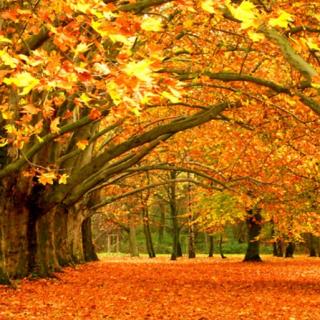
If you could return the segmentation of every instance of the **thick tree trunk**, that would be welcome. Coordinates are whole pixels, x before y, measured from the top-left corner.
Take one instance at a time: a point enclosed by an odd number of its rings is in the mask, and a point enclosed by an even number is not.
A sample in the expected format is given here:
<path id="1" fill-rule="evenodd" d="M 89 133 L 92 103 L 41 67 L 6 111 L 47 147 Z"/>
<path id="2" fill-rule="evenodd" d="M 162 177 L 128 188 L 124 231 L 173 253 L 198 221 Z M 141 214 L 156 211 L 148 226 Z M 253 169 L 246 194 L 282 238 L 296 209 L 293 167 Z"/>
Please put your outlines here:
<path id="1" fill-rule="evenodd" d="M 92 234 L 91 218 L 90 217 L 85 219 L 82 223 L 81 229 L 82 231 L 82 240 L 84 257 L 85 261 L 97 261 L 98 257 L 95 251 L 95 248 L 93 243 Z"/>
<path id="2" fill-rule="evenodd" d="M 209 241 L 209 250 L 208 257 L 213 257 L 214 251 L 214 239 L 213 235 L 209 235 L 208 239 Z"/>
<path id="3" fill-rule="evenodd" d="M 293 242 L 289 242 L 286 248 L 285 255 L 286 258 L 293 258 L 293 256 L 295 248 L 295 244 Z"/>
<path id="4" fill-rule="evenodd" d="M 149 216 L 148 208 L 144 208 L 146 209 L 143 209 L 143 226 L 146 244 L 147 251 L 150 258 L 152 258 L 156 257 L 153 244 L 151 233 L 150 229 Z"/>
<path id="5" fill-rule="evenodd" d="M 31 251 L 29 258 L 29 271 L 31 271 L 33 275 L 43 277 L 49 276 L 55 271 L 61 270 L 57 257 L 56 253 L 55 240 L 55 207 L 39 217 L 36 222 L 36 242 L 31 244 L 36 247 L 35 254 Z M 29 237 L 33 229 L 29 226 L 30 230 Z"/>
<path id="6" fill-rule="evenodd" d="M 261 227 L 262 217 L 260 213 L 261 209 L 253 209 L 248 211 L 247 221 L 246 219 L 248 230 L 248 245 L 244 261 L 257 262 L 263 261 L 262 260 L 259 254 L 259 247 L 260 243 L 259 238 L 262 226 Z"/>
<path id="7" fill-rule="evenodd" d="M 307 245 L 309 252 L 309 256 L 312 257 L 316 257 L 317 255 L 317 239 L 312 233 L 308 233 L 307 236 Z"/>
<path id="8" fill-rule="evenodd" d="M 26 195 L 24 192 L 24 187 L 14 185 L 15 181 L 5 181 L 6 185 L 0 185 L 0 283 L 8 283 L 10 278 L 20 278 L 26 276 L 28 273 L 28 249 L 27 232 L 28 210 L 25 203 Z M 10 182 L 14 183 L 10 186 Z"/>

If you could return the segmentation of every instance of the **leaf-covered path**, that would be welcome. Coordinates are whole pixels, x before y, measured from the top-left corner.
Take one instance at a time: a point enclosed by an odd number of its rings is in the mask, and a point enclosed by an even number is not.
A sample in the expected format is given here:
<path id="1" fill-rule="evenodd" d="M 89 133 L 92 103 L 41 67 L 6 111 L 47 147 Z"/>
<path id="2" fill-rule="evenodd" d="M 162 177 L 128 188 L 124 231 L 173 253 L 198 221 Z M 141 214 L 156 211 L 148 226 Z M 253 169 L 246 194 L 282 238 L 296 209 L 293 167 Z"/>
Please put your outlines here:
<path id="1" fill-rule="evenodd" d="M 0 286 L 0 320 L 13 319 L 17 320 L 34 319 L 48 320 L 55 319 L 112 319 L 116 320 L 131 319 L 205 320 L 210 319 L 264 319 L 299 320 L 305 319 L 316 320 L 320 319 L 320 258 L 313 258 L 288 260 L 268 258 L 263 264 L 246 264 L 234 259 L 221 260 L 217 258 L 211 259 L 181 260 L 173 263 L 164 258 L 157 258 L 153 260 L 141 259 L 113 259 L 82 265 L 76 268 L 67 268 L 64 273 L 58 273 L 58 279 L 32 281 L 22 280 L 15 290 Z"/>

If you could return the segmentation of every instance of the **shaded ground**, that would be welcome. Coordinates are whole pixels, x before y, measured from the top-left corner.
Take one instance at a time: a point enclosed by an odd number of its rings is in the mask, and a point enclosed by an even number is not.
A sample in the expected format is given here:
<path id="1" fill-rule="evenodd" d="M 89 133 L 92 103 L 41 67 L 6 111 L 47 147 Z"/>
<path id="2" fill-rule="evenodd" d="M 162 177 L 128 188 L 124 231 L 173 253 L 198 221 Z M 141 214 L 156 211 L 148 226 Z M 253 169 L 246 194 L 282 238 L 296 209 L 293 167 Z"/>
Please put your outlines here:
<path id="1" fill-rule="evenodd" d="M 268 258 L 263 264 L 242 264 L 239 259 L 228 259 L 224 260 L 200 258 L 195 260 L 180 260 L 172 263 L 166 258 L 146 259 L 110 258 L 103 261 L 66 269 L 64 273 L 57 274 L 59 279 L 32 281 L 24 280 L 18 283 L 16 290 L 0 286 L 0 319 L 38 319 L 42 320 L 61 319 L 112 319 L 116 320 L 129 319 L 207 320 L 220 319 L 228 320 L 243 319 L 320 320 L 320 258 L 293 259 L 289 260 Z"/>

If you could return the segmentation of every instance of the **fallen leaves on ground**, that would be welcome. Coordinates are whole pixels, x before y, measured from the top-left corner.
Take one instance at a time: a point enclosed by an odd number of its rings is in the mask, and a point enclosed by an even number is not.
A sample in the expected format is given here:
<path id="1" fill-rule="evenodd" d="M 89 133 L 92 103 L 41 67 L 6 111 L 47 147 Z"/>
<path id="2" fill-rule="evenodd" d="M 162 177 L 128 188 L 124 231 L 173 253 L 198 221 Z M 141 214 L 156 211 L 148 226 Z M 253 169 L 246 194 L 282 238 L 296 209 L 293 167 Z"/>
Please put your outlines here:
<path id="1" fill-rule="evenodd" d="M 0 320 L 13 319 L 17 320 L 34 319 L 47 320 L 56 319 L 72 320 L 79 319 L 107 319 L 111 320 L 134 319 L 202 320 L 221 319 L 227 320 L 244 319 L 320 320 L 320 258 L 301 258 L 290 260 L 267 258 L 264 263 L 243 263 L 238 259 L 199 258 L 191 260 L 183 259 L 172 263 L 164 257 L 153 259 L 109 258 L 105 260 L 65 269 L 63 273 L 57 274 L 58 279 L 44 279 L 35 281 L 23 280 L 17 284 L 17 289 L 0 286 Z"/>

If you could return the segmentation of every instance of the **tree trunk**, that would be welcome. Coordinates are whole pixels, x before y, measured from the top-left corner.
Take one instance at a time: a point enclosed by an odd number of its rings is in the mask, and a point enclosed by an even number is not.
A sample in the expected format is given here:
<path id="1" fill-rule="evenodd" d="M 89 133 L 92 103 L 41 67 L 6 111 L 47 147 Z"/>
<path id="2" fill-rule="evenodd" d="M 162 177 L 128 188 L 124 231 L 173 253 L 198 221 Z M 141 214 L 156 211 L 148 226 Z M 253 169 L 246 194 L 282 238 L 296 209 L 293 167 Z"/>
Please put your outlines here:
<path id="1" fill-rule="evenodd" d="M 214 251 L 214 239 L 213 235 L 209 235 L 208 239 L 209 241 L 209 252 L 208 257 L 213 257 Z"/>
<path id="2" fill-rule="evenodd" d="M 83 252 L 85 261 L 97 261 L 98 257 L 95 251 L 95 249 L 92 238 L 92 232 L 91 219 L 90 217 L 85 219 L 82 223 L 81 228 L 82 234 L 82 238 Z"/>
<path id="3" fill-rule="evenodd" d="M 138 257 L 139 255 L 136 236 L 136 227 L 131 215 L 129 215 L 129 234 L 128 232 L 129 238 L 129 249 L 131 257 Z"/>
<path id="4" fill-rule="evenodd" d="M 160 222 L 158 234 L 158 244 L 162 244 L 163 243 L 165 227 L 165 215 L 164 204 L 162 203 L 159 204 L 160 214 Z M 160 199 L 159 201 L 161 201 Z"/>
<path id="5" fill-rule="evenodd" d="M 179 229 L 177 216 L 176 195 L 176 186 L 174 181 L 170 186 L 169 189 L 169 197 L 170 201 L 169 201 L 171 220 L 172 218 L 172 234 L 173 238 L 171 260 L 176 260 L 179 255 L 178 248 L 180 245 L 180 250 L 181 252 L 181 247 L 179 241 Z M 171 180 L 175 180 L 176 176 L 176 172 L 171 170 L 170 175 Z"/>
<path id="6" fill-rule="evenodd" d="M 26 276 L 28 273 L 28 250 L 27 231 L 28 211 L 25 205 L 25 201 L 26 195 L 17 188 L 5 188 L 4 186 L 0 186 L 0 283 L 9 283 L 9 278 L 20 278 Z"/>
<path id="7" fill-rule="evenodd" d="M 259 247 L 260 243 L 259 238 L 262 226 L 261 227 L 262 218 L 261 213 L 260 215 L 261 209 L 253 209 L 248 211 L 248 215 L 246 220 L 248 229 L 248 245 L 244 261 L 258 262 L 262 261 L 260 256 L 259 253 Z"/>
<path id="8" fill-rule="evenodd" d="M 143 211 L 143 226 L 146 243 L 146 246 L 148 254 L 150 258 L 154 258 L 156 256 L 155 253 L 152 238 L 150 229 L 149 216 L 148 208 L 144 208 Z"/>
<path id="9" fill-rule="evenodd" d="M 309 256 L 311 257 L 315 257 L 317 256 L 316 247 L 316 238 L 312 233 L 308 233 L 307 236 L 307 244 L 309 252 Z"/>
<path id="10" fill-rule="evenodd" d="M 295 244 L 293 242 L 289 242 L 286 248 L 285 255 L 286 258 L 293 258 L 293 256 L 295 248 Z"/>
<path id="11" fill-rule="evenodd" d="M 224 259 L 227 257 L 225 256 L 224 256 L 222 244 L 223 244 L 223 235 L 221 232 L 219 240 L 219 252 L 222 259 Z"/>
<path id="12" fill-rule="evenodd" d="M 49 276 L 55 271 L 61 270 L 56 254 L 55 241 L 55 228 L 55 207 L 44 214 L 41 214 L 38 218 L 36 222 L 36 242 L 31 244 L 36 247 L 35 256 L 31 251 L 29 262 L 29 271 L 31 271 L 33 275 L 43 277 Z M 29 228 L 31 229 L 29 224 Z"/>

